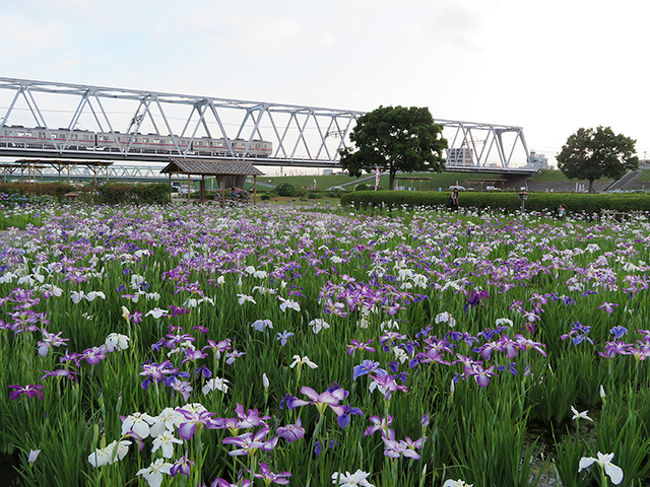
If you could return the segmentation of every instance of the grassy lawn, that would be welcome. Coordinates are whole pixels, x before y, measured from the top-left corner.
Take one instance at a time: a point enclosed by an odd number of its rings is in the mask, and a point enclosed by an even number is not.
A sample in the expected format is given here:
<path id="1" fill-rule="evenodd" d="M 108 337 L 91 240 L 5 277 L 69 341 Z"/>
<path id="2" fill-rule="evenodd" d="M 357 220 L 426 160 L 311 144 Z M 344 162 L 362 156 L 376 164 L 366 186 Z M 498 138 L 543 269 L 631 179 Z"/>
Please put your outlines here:
<path id="1" fill-rule="evenodd" d="M 529 178 L 529 181 L 534 182 L 575 182 L 575 179 L 572 180 L 567 178 L 560 170 L 543 170 L 538 174 Z M 600 182 L 606 182 L 612 179 L 607 177 L 603 177 L 595 181 Z"/>
<path id="2" fill-rule="evenodd" d="M 37 226 L 41 226 L 41 220 L 37 218 L 26 215 L 11 215 L 7 216 L 2 212 L 0 212 L 0 230 L 5 230 L 12 227 L 15 227 L 19 229 L 25 229 L 28 224 L 32 224 Z"/>

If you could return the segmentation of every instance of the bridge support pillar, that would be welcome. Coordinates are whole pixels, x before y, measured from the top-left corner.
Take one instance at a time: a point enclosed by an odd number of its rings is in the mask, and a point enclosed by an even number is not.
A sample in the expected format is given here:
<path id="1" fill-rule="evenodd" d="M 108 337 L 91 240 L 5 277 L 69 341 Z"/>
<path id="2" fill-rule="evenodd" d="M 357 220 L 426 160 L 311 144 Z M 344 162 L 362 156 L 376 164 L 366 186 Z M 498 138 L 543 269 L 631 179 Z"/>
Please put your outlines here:
<path id="1" fill-rule="evenodd" d="M 526 175 L 510 174 L 504 174 L 505 181 L 504 186 L 505 189 L 516 189 L 518 190 L 523 187 L 527 187 L 527 180 L 530 176 Z"/>

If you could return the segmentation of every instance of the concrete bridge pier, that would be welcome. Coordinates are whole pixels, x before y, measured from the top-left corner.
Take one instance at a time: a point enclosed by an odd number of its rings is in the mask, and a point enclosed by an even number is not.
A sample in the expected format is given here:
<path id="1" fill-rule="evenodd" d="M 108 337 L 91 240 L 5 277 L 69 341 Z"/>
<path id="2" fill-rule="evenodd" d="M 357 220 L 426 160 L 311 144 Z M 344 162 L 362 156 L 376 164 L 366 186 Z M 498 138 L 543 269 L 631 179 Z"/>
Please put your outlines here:
<path id="1" fill-rule="evenodd" d="M 504 185 L 504 189 L 515 189 L 519 190 L 521 187 L 525 187 L 528 179 L 531 175 L 521 174 L 509 174 L 507 173 L 502 176 L 505 180 Z"/>

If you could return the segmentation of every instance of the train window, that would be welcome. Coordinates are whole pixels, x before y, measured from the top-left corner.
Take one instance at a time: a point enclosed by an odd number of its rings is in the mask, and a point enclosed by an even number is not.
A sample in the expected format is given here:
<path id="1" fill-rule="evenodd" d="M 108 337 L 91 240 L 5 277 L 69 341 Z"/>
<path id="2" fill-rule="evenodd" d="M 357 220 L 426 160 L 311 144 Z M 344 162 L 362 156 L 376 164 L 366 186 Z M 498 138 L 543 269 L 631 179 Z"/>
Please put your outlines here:
<path id="1" fill-rule="evenodd" d="M 140 140 L 141 143 L 147 144 L 148 142 L 148 138 L 144 137 L 143 136 Z"/>

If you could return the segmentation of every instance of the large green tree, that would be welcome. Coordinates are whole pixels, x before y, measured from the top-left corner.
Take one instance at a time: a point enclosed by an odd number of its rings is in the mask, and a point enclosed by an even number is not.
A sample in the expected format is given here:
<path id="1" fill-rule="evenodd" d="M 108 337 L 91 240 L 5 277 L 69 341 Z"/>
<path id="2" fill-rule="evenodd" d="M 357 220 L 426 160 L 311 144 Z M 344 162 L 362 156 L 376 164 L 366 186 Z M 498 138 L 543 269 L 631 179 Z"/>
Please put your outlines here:
<path id="1" fill-rule="evenodd" d="M 603 176 L 617 179 L 621 177 L 629 170 L 638 169 L 639 161 L 635 154 L 635 145 L 636 141 L 621 134 L 615 134 L 610 127 L 599 126 L 594 130 L 581 128 L 574 134 L 570 136 L 557 157 L 558 167 L 568 178 L 574 178 L 585 179 L 589 181 L 589 192 L 593 191 L 593 182 Z"/>
<path id="2" fill-rule="evenodd" d="M 352 176 L 359 176 L 363 170 L 372 171 L 377 167 L 381 170 L 389 172 L 389 187 L 393 188 L 397 170 L 406 172 L 428 170 L 441 171 L 444 167 L 443 152 L 448 143 L 442 136 L 442 126 L 435 123 L 429 109 L 425 107 L 380 107 L 360 117 L 349 137 L 355 147 L 346 147 L 340 151 L 342 165 Z"/>

